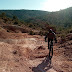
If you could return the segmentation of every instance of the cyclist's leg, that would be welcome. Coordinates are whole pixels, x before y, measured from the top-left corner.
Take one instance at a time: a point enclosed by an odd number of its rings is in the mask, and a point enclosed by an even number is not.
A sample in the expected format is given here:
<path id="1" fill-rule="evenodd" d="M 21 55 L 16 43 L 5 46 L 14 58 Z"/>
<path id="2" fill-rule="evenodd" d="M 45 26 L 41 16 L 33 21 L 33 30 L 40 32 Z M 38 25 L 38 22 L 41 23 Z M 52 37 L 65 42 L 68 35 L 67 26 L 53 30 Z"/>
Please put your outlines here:
<path id="1" fill-rule="evenodd" d="M 49 51 L 49 59 L 50 57 L 50 49 Z"/>
<path id="2" fill-rule="evenodd" d="M 50 46 L 49 45 L 50 39 L 48 37 L 48 50 Z"/>
<path id="3" fill-rule="evenodd" d="M 52 49 L 52 40 L 50 38 L 50 52 Z"/>
<path id="4" fill-rule="evenodd" d="M 53 47 L 52 49 L 52 57 L 53 55 Z"/>
<path id="5" fill-rule="evenodd" d="M 51 48 L 52 52 L 52 57 L 53 55 L 53 40 L 51 40 L 51 46 L 52 44 Z"/>
<path id="6" fill-rule="evenodd" d="M 48 37 L 48 43 L 49 55 L 49 59 L 50 57 L 50 46 L 49 42 L 50 44 L 50 39 Z"/>
<path id="7" fill-rule="evenodd" d="M 48 41 L 50 42 L 49 49 L 49 57 L 51 60 L 50 52 L 51 54 L 51 39 Z"/>

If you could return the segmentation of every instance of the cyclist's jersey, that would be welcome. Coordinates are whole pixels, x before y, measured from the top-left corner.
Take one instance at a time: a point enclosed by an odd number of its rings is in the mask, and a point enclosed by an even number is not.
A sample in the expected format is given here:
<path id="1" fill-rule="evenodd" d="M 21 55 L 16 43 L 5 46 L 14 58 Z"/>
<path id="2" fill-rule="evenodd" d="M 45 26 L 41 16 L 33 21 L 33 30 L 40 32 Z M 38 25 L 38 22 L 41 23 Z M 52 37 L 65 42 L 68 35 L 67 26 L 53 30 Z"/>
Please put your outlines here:
<path id="1" fill-rule="evenodd" d="M 55 37 L 55 33 L 53 31 L 52 33 L 48 33 L 47 36 L 49 39 L 54 39 Z"/>

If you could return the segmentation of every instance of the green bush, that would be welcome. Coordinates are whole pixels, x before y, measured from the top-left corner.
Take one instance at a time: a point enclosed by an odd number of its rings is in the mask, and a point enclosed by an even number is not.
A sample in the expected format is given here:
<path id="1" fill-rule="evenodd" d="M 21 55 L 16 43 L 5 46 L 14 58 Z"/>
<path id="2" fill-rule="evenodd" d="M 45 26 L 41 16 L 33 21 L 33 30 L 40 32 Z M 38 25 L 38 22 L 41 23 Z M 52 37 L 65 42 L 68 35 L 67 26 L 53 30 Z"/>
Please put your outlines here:
<path id="1" fill-rule="evenodd" d="M 30 35 L 34 35 L 36 34 L 32 31 L 30 31 L 29 33 Z"/>
<path id="2" fill-rule="evenodd" d="M 42 30 L 41 32 L 40 30 L 39 35 L 41 35 L 42 37 L 43 33 Z"/>
<path id="3" fill-rule="evenodd" d="M 13 23 L 16 25 L 19 23 L 16 21 Z"/>
<path id="4" fill-rule="evenodd" d="M 39 35 L 43 36 L 44 34 L 44 36 L 49 32 L 44 31 L 40 31 L 39 34 Z"/>

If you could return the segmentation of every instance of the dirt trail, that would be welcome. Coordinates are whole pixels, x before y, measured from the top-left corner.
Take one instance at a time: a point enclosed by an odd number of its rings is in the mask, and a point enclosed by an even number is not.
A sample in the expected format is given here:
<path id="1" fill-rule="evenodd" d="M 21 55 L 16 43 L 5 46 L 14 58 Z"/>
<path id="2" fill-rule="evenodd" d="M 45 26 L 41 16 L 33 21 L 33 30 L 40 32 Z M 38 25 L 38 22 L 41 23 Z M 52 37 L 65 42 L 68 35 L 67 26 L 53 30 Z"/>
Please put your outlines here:
<path id="1" fill-rule="evenodd" d="M 68 58 L 70 60 L 66 60 L 68 59 L 65 56 L 65 52 L 66 54 L 65 50 L 67 49 L 63 48 L 62 50 L 63 45 L 62 47 L 58 45 L 55 45 L 54 48 L 54 55 L 52 59 L 51 60 L 50 62 L 48 55 L 49 51 L 47 48 L 47 42 L 44 41 L 44 37 L 43 36 L 35 35 L 29 35 L 25 33 L 26 34 L 19 33 L 15 34 L 17 33 L 10 33 L 9 36 L 7 35 L 5 35 L 9 37 L 5 37 L 5 39 L 1 38 L 3 37 L 1 35 L 0 42 L 0 72 L 72 72 L 72 63 L 71 58 L 72 57 Z M 70 49 L 69 53 L 71 51 Z M 70 45 L 71 46 L 72 48 L 72 45 Z M 71 42 L 72 44 L 72 41 Z"/>
<path id="2" fill-rule="evenodd" d="M 51 64 L 48 56 L 41 59 L 38 59 L 31 61 L 30 62 L 33 67 L 32 70 L 34 72 L 57 72 L 57 71 L 53 69 L 52 62 Z"/>

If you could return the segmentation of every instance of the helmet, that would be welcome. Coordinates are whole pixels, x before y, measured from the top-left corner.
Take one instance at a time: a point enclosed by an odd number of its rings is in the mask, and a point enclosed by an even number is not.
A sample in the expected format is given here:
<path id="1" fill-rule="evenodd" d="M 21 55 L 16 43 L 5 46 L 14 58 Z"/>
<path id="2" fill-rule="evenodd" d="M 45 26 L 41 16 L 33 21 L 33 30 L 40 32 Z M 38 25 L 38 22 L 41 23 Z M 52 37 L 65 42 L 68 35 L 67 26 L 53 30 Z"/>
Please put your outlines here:
<path id="1" fill-rule="evenodd" d="M 54 31 L 51 29 L 49 29 L 49 33 L 52 33 Z"/>

